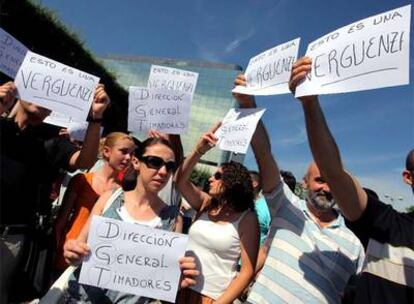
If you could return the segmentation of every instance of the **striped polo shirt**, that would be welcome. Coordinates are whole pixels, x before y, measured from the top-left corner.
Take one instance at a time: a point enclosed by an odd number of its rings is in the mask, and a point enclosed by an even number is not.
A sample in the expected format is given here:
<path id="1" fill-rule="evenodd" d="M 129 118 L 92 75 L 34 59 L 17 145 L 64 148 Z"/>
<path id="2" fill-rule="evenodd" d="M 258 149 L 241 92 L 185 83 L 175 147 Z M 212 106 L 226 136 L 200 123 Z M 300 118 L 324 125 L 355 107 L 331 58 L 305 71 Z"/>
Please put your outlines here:
<path id="1" fill-rule="evenodd" d="M 307 207 L 306 202 L 296 197 L 282 181 L 272 193 L 265 195 L 272 218 L 271 226 L 269 232 L 269 253 L 262 270 L 253 286 L 247 302 L 252 303 L 340 303 L 341 294 L 350 276 L 361 271 L 364 258 L 364 249 L 358 238 L 345 225 L 343 217 L 339 215 L 334 221 L 324 228 L 320 227 Z"/>

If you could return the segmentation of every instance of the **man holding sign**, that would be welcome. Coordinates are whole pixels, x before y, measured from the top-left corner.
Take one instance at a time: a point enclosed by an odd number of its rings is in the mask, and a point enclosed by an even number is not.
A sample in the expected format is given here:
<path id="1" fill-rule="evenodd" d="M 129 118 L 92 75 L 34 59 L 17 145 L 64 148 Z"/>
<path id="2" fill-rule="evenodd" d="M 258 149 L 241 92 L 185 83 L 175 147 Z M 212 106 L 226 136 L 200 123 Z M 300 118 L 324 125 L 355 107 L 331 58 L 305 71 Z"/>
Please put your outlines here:
<path id="1" fill-rule="evenodd" d="M 45 223 L 50 207 L 48 196 L 52 181 L 60 169 L 72 171 L 79 169 L 91 167 L 95 162 L 99 145 L 100 127 L 104 112 L 110 102 L 109 98 L 104 89 L 103 85 L 99 85 L 94 94 L 90 115 L 88 130 L 83 147 L 80 151 L 66 139 L 58 136 L 55 132 L 42 123 L 45 118 L 51 111 L 23 100 L 18 100 L 13 116 L 8 118 L 2 117 L 0 121 L 0 136 L 1 146 L 0 155 L 1 173 L 0 178 L 1 190 L 1 222 L 0 231 L 2 235 L 1 241 L 1 256 L 0 293 L 2 298 L 0 302 L 7 303 L 7 288 L 13 285 L 13 278 L 16 272 L 22 266 L 24 249 L 28 242 L 35 242 L 33 235 L 45 228 L 35 229 Z M 0 91 L 7 89 L 6 98 L 15 98 L 15 91 L 13 86 L 6 84 L 0 87 Z M 34 276 L 38 275 L 40 281 L 36 283 L 39 287 L 45 283 L 42 272 L 32 269 Z M 39 257 L 31 257 L 36 265 Z M 4 106 L 5 97 L 1 100 Z M 41 231 L 40 235 L 44 235 Z"/>
<path id="2" fill-rule="evenodd" d="M 336 142 L 328 127 L 319 103 L 317 96 L 302 96 L 300 100 L 304 111 L 309 142 L 314 158 L 327 182 L 331 188 L 333 196 L 345 217 L 352 222 L 351 228 L 361 239 L 368 234 L 369 240 L 363 272 L 357 286 L 355 303 L 414 303 L 414 213 L 399 213 L 391 207 L 369 195 L 364 191 L 357 180 L 344 169 Z M 300 59 L 294 64 L 290 84 L 293 93 L 298 84 L 305 79 L 307 73 L 311 72 L 312 62 L 308 57 Z M 411 168 L 407 160 L 407 169 Z"/>
<path id="3" fill-rule="evenodd" d="M 343 218 L 333 207 L 335 203 L 332 197 L 329 186 L 323 179 L 315 163 L 311 163 L 303 181 L 308 194 L 305 199 L 301 199 L 295 195 L 281 179 L 278 166 L 272 155 L 269 138 L 261 120 L 252 138 L 252 146 L 258 164 L 264 196 L 267 202 L 272 219 L 266 247 L 260 250 L 268 250 L 268 255 L 247 300 L 248 303 L 340 303 L 342 292 L 350 276 L 358 272 L 362 267 L 364 254 L 362 245 L 355 235 L 346 227 Z M 254 97 L 240 94 L 234 94 L 242 108 L 256 108 Z M 235 81 L 235 85 L 245 85 L 246 81 L 242 74 Z"/>

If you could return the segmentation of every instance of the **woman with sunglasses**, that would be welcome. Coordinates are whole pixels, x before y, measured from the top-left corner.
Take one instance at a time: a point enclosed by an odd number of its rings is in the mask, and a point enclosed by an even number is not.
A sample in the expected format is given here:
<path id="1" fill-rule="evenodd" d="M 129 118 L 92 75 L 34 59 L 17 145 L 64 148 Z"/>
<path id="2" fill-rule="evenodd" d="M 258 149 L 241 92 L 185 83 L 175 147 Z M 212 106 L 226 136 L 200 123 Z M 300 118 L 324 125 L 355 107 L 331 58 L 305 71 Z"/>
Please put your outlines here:
<path id="1" fill-rule="evenodd" d="M 201 157 L 217 143 L 217 138 L 213 135 L 219 124 L 201 137 L 194 150 L 184 161 L 176 173 L 176 181 L 178 189 L 191 206 L 198 211 L 198 218 L 189 229 L 189 241 L 187 247 L 187 254 L 194 256 L 200 273 L 196 285 L 181 291 L 177 303 L 190 304 L 231 303 L 240 296 L 252 280 L 259 247 L 259 227 L 257 217 L 254 211 L 254 195 L 252 183 L 249 172 L 243 165 L 234 162 L 222 164 L 209 180 L 210 186 L 208 194 L 202 191 L 192 184 L 189 180 L 192 170 Z M 242 263 L 240 273 L 237 275 L 237 267 L 240 257 Z"/>
<path id="2" fill-rule="evenodd" d="M 136 157 L 132 161 L 136 181 L 133 190 L 121 192 L 112 203 L 112 193 L 106 193 L 100 197 L 93 209 L 91 215 L 99 215 L 133 223 L 137 223 L 164 230 L 173 231 L 178 213 L 178 206 L 169 206 L 159 198 L 158 193 L 166 184 L 172 173 L 176 169 L 175 156 L 170 142 L 161 138 L 147 138 L 136 150 Z M 72 278 L 69 285 L 69 302 L 105 302 L 109 301 L 113 303 L 150 303 L 151 299 L 136 296 L 79 284 L 76 279 Z M 73 265 L 79 264 L 90 251 L 86 243 L 91 216 L 77 240 L 70 240 L 66 242 L 64 255 L 67 262 Z M 197 275 L 193 257 L 184 257 L 179 262 L 185 276 L 181 283 L 181 288 L 196 283 L 189 276 Z M 111 201 L 110 205 L 106 206 L 108 201 Z M 93 293 L 93 300 L 89 297 Z M 79 276 L 77 271 L 75 277 Z"/>

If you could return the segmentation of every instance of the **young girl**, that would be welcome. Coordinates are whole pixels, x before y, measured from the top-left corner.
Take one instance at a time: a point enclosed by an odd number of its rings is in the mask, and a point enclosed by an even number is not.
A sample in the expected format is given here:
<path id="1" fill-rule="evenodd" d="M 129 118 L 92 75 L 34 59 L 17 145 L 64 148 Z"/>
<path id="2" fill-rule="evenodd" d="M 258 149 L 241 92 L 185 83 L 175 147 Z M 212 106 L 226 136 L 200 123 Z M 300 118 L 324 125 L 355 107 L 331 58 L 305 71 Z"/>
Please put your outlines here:
<path id="1" fill-rule="evenodd" d="M 133 139 L 129 135 L 119 132 L 112 132 L 105 138 L 101 152 L 105 164 L 98 171 L 75 175 L 70 182 L 62 202 L 62 206 L 56 221 L 56 229 L 57 252 L 54 267 L 57 275 L 65 270 L 68 265 L 64 260 L 63 255 L 63 247 L 65 242 L 70 239 L 76 239 L 85 224 L 96 201 L 103 193 L 120 187 L 120 182 L 118 178 L 119 173 L 128 168 L 135 146 Z"/>
<path id="2" fill-rule="evenodd" d="M 166 184 L 176 167 L 175 156 L 170 143 L 163 138 L 149 138 L 143 142 L 136 151 L 136 157 L 132 162 L 133 168 L 138 176 L 134 190 L 122 192 L 109 206 L 105 206 L 113 194 L 109 192 L 101 196 L 94 207 L 91 214 L 104 216 L 133 223 L 137 223 L 173 232 L 178 214 L 178 206 L 168 205 L 159 198 L 158 193 Z M 69 302 L 90 302 L 103 303 L 109 301 L 113 303 L 149 303 L 151 299 L 136 296 L 123 293 L 80 284 L 73 278 L 69 285 Z M 76 240 L 68 240 L 65 245 L 64 255 L 67 262 L 73 265 L 80 263 L 83 257 L 90 253 L 86 242 L 90 222 L 90 218 L 81 233 Z M 184 275 L 196 275 L 195 266 L 192 258 L 183 258 L 180 262 Z M 194 283 L 194 280 L 186 276 L 181 282 L 182 288 Z"/>
<path id="3" fill-rule="evenodd" d="M 193 153 L 188 156 L 178 170 L 176 176 L 177 185 L 181 193 L 192 207 L 198 211 L 199 217 L 191 226 L 189 232 L 189 241 L 186 254 L 194 256 L 200 273 L 196 285 L 180 292 L 178 303 L 231 303 L 242 294 L 243 290 L 247 287 L 253 278 L 259 245 L 259 227 L 257 217 L 254 211 L 254 198 L 252 182 L 248 170 L 242 165 L 238 163 L 226 163 L 219 167 L 216 173 L 210 179 L 210 188 L 208 193 L 203 192 L 192 184 L 189 180 L 190 175 L 196 163 L 200 160 L 201 156 L 214 146 L 217 140 L 212 133 L 219 127 L 215 126 L 212 130 L 201 137 Z M 240 272 L 237 276 L 237 266 L 240 256 L 242 264 Z"/>

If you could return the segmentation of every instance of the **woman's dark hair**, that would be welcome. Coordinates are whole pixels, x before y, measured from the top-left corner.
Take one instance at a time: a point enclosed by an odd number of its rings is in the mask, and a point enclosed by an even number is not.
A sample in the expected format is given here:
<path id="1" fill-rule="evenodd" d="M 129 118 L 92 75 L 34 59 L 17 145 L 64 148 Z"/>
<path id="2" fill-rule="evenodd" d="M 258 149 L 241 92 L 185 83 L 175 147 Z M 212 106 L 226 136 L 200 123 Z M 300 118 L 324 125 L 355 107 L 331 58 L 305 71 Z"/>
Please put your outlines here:
<path id="1" fill-rule="evenodd" d="M 134 153 L 135 157 L 139 158 L 144 155 L 145 152 L 148 147 L 158 144 L 162 144 L 168 147 L 174 152 L 174 150 L 171 144 L 168 140 L 161 138 L 148 138 L 141 142 L 136 142 L 136 147 Z M 123 179 L 121 184 L 124 191 L 130 191 L 136 188 L 137 178 L 139 174 L 131 165 L 126 172 Z"/>
<path id="2" fill-rule="evenodd" d="M 246 167 L 239 163 L 235 162 L 229 162 L 221 165 L 222 171 L 222 182 L 224 190 L 221 196 L 221 200 L 224 201 L 232 207 L 235 211 L 240 212 L 250 209 L 250 210 L 254 211 L 254 191 L 250 174 Z"/>

